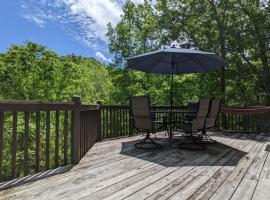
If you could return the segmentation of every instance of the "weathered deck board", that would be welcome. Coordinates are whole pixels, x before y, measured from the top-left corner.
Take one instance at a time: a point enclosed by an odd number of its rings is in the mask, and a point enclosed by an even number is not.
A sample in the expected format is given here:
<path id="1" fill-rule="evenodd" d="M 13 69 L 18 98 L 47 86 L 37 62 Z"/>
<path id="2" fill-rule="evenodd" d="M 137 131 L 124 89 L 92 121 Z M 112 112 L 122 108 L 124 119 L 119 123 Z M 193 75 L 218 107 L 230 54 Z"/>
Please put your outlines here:
<path id="1" fill-rule="evenodd" d="M 226 135 L 220 134 L 214 134 L 213 137 L 220 144 L 208 145 L 207 150 L 201 151 L 189 151 L 180 149 L 175 147 L 169 148 L 165 139 L 158 141 L 163 144 L 164 148 L 160 150 L 147 151 L 134 148 L 134 143 L 142 137 L 139 136 L 97 143 L 85 156 L 80 163 L 68 172 L 0 192 L 0 199 L 89 199 L 93 200 L 104 199 L 177 199 L 261 199 L 270 200 L 270 155 L 266 148 L 270 140 L 270 134 L 230 134 Z"/>

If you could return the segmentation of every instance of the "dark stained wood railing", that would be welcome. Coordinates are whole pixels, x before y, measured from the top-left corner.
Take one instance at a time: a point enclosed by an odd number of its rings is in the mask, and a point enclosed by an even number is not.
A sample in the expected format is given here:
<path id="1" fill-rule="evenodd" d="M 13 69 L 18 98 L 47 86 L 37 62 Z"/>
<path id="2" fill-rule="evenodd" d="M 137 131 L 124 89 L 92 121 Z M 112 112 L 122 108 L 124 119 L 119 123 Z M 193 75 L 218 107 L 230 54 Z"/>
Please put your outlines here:
<path id="1" fill-rule="evenodd" d="M 0 103 L 0 177 L 1 181 L 5 181 L 50 169 L 70 163 L 70 159 L 67 157 L 70 146 L 70 140 L 63 139 L 72 133 L 66 128 L 72 123 L 70 116 L 74 108 L 74 103 L 48 103 L 32 101 L 4 101 Z"/>
<path id="2" fill-rule="evenodd" d="M 80 160 L 96 142 L 101 140 L 115 138 L 132 136 L 138 134 L 134 129 L 130 114 L 129 106 L 115 105 L 88 105 L 82 104 L 79 97 L 73 97 L 71 103 L 50 103 L 31 101 L 6 101 L 0 102 L 0 182 L 1 182 L 37 173 L 62 166 L 73 164 L 77 164 Z M 255 132 L 270 131 L 270 109 L 263 108 L 252 110 L 235 109 L 222 107 L 218 125 L 221 130 L 236 132 Z M 153 105 L 151 109 L 158 112 L 154 115 L 157 121 L 161 121 L 168 117 L 168 113 L 171 109 L 170 106 L 157 106 Z M 184 114 L 175 114 L 172 116 L 174 121 L 180 121 L 184 116 Z M 179 110 L 184 109 L 187 107 L 174 106 L 172 110 Z"/>
<path id="3" fill-rule="evenodd" d="M 100 141 L 101 139 L 101 117 L 100 106 L 98 105 L 83 105 L 80 111 L 80 139 L 79 156 L 79 160 L 87 153 L 90 148 L 94 145 L 96 141 Z"/>
<path id="4" fill-rule="evenodd" d="M 101 139 L 106 139 L 123 137 L 132 136 L 138 134 L 134 129 L 132 121 L 130 117 L 130 110 L 129 106 L 125 105 L 126 106 L 118 105 L 102 105 L 100 106 L 101 110 Z M 158 121 L 162 121 L 164 117 L 168 115 L 167 111 L 170 111 L 170 106 L 157 106 L 153 105 L 152 108 L 153 111 L 159 111 L 162 113 L 156 113 L 154 118 Z M 173 110 L 177 110 L 186 108 L 187 107 L 181 106 L 173 106 Z M 173 115 L 173 120 L 181 120 L 179 119 L 184 116 L 180 115 Z"/>
<path id="5" fill-rule="evenodd" d="M 221 110 L 221 114 L 219 119 L 218 124 L 221 130 L 231 132 L 238 132 L 253 133 L 266 132 L 270 132 L 270 107 L 256 107 L 242 108 L 226 107 L 222 107 Z"/>
<path id="6" fill-rule="evenodd" d="M 129 106 L 124 106 L 118 105 L 112 106 L 114 105 L 102 105 L 100 106 L 101 110 L 101 139 L 107 139 L 120 137 L 124 137 L 131 136 L 135 134 L 136 134 L 133 129 L 132 123 L 130 120 Z"/>
<path id="7" fill-rule="evenodd" d="M 245 133 L 254 132 L 270 132 L 270 109 L 262 107 L 259 111 L 257 107 L 255 111 L 248 110 L 245 108 L 238 108 L 238 110 L 231 110 L 232 108 L 223 107 L 219 118 L 217 122 L 217 128 L 224 131 L 231 132 L 247 132 Z M 134 129 L 129 113 L 129 106 L 114 105 L 101 105 L 101 138 L 106 139 L 131 136 L 138 134 Z M 157 106 L 153 105 L 152 108 L 153 111 L 159 111 L 155 115 L 155 121 L 161 121 L 165 118 L 169 119 L 168 118 L 168 111 L 170 111 L 170 106 Z M 178 113 L 172 115 L 173 121 L 181 121 L 184 117 L 185 113 Z M 188 108 L 183 106 L 173 106 L 173 110 L 180 110 Z"/>
<path id="8" fill-rule="evenodd" d="M 0 182 L 6 181 L 21 177 L 30 175 L 51 169 L 72 164 L 77 164 L 79 161 L 100 137 L 100 124 L 101 119 L 99 106 L 82 105 L 80 101 L 80 97 L 73 97 L 71 103 L 52 103 L 32 101 L 0 101 Z"/>

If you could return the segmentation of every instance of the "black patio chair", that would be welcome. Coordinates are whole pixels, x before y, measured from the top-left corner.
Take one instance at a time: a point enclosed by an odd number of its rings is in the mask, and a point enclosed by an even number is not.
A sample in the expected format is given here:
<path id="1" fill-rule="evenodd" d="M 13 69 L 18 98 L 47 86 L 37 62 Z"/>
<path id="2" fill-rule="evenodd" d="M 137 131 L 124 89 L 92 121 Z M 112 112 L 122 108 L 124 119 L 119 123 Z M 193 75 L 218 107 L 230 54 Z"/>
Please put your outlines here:
<path id="1" fill-rule="evenodd" d="M 218 118 L 219 112 L 220 114 L 221 101 L 220 99 L 214 98 L 211 100 L 210 107 L 207 117 L 205 121 L 205 125 L 203 130 L 202 131 L 202 141 L 205 143 L 216 143 L 216 141 L 211 138 L 207 133 L 207 131 L 212 129 L 216 128 L 216 122 Z"/>
<path id="2" fill-rule="evenodd" d="M 199 102 L 198 111 L 195 118 L 192 120 L 184 121 L 182 125 L 182 128 L 187 135 L 187 139 L 183 142 L 179 143 L 178 146 L 184 149 L 197 150 L 201 150 L 206 148 L 206 147 L 202 141 L 203 135 L 203 131 L 205 131 L 205 123 L 209 112 L 210 104 L 212 97 L 204 97 L 199 100 Z"/>
<path id="3" fill-rule="evenodd" d="M 150 108 L 150 98 L 147 96 L 133 96 L 129 98 L 130 100 L 131 117 L 133 121 L 134 128 L 139 132 L 144 133 L 146 134 L 145 138 L 140 142 L 135 144 L 135 147 L 145 149 L 161 148 L 161 145 L 155 142 L 150 136 L 150 134 L 155 134 L 160 131 L 165 130 L 166 130 L 166 126 L 162 124 L 158 123 L 154 123 L 154 116 Z"/>
<path id="4" fill-rule="evenodd" d="M 183 117 L 183 121 L 186 123 L 190 123 L 196 118 L 196 114 L 198 111 L 199 106 L 199 102 L 197 101 L 189 101 L 187 105 L 187 111 L 189 112 L 185 113 L 185 115 Z"/>

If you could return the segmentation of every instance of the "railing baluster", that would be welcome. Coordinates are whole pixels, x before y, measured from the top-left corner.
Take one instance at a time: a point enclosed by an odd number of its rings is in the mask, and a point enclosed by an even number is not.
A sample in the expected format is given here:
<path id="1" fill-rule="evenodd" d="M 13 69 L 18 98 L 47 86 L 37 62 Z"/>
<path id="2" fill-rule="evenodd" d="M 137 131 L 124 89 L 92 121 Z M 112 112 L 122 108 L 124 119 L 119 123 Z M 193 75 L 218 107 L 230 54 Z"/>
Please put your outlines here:
<path id="1" fill-rule="evenodd" d="M 87 129 L 86 128 L 86 123 L 88 122 L 86 122 L 88 119 L 88 112 L 84 112 L 83 127 L 83 143 L 82 141 L 83 145 L 83 150 L 82 154 L 83 152 L 82 158 L 84 156 L 87 150 L 86 143 L 86 133 Z"/>
<path id="2" fill-rule="evenodd" d="M 12 144 L 12 152 L 11 169 L 11 177 L 12 179 L 16 178 L 16 160 L 17 144 L 17 112 L 14 111 L 13 114 L 13 123 Z"/>
<path id="3" fill-rule="evenodd" d="M 125 121 L 124 116 L 123 109 L 122 107 L 120 111 L 121 121 L 121 134 L 124 136 L 126 136 L 124 126 L 124 119 Z"/>
<path id="4" fill-rule="evenodd" d="M 111 109 L 112 117 L 112 137 L 115 138 L 116 137 L 115 126 L 116 128 L 116 124 L 115 120 L 116 122 L 115 117 L 115 109 L 113 108 Z"/>
<path id="5" fill-rule="evenodd" d="M 46 111 L 46 151 L 45 149 L 46 153 L 46 165 L 45 163 L 46 170 L 48 170 L 50 166 L 50 111 Z"/>
<path id="6" fill-rule="evenodd" d="M 101 140 L 104 139 L 105 127 L 105 116 L 104 109 L 101 107 L 100 106 L 101 112 L 101 117 L 102 115 L 101 120 Z"/>
<path id="7" fill-rule="evenodd" d="M 55 159 L 55 167 L 57 168 L 59 165 L 59 111 L 56 111 L 55 114 L 55 157 L 54 155 Z"/>
<path id="8" fill-rule="evenodd" d="M 63 144 L 64 148 L 63 146 L 64 150 L 64 165 L 67 165 L 67 147 L 68 149 L 67 145 L 68 131 L 68 112 L 66 109 L 64 112 L 64 128 L 63 130 L 64 134 L 63 132 L 64 138 L 64 146 Z"/>
<path id="9" fill-rule="evenodd" d="M 119 113 L 120 109 L 118 107 L 116 111 L 117 112 L 116 115 L 117 116 L 116 119 L 117 123 L 117 127 L 116 132 L 117 130 L 117 136 L 119 136 L 117 137 L 122 136 L 120 132 L 120 111 Z"/>
<path id="10" fill-rule="evenodd" d="M 112 129 L 113 125 L 112 118 L 112 110 L 111 109 L 107 110 L 109 111 L 109 119 L 110 123 L 109 132 L 109 138 L 112 138 L 113 137 L 112 132 L 113 132 Z"/>
<path id="11" fill-rule="evenodd" d="M 24 128 L 24 176 L 28 175 L 29 171 L 29 161 L 28 148 L 29 132 L 29 111 L 25 111 L 24 114 L 24 123 L 25 121 Z"/>
<path id="12" fill-rule="evenodd" d="M 127 127 L 129 127 L 128 123 L 129 125 L 129 120 L 127 115 L 127 111 L 125 108 L 123 111 L 124 116 L 124 120 L 125 134 L 127 137 L 129 134 L 129 128 Z"/>
<path id="13" fill-rule="evenodd" d="M 109 133 L 110 129 L 109 131 L 110 123 L 109 110 L 110 109 L 106 109 L 106 139 L 110 138 L 109 137 Z"/>
<path id="14" fill-rule="evenodd" d="M 93 120 L 92 119 L 89 113 L 88 112 L 85 128 L 86 126 L 86 150 L 87 148 L 86 152 L 87 154 L 87 151 L 90 147 L 92 143 L 91 130 L 89 126 L 90 126 L 90 123 L 87 123 Z"/>
<path id="15" fill-rule="evenodd" d="M 36 144 L 35 149 L 35 171 L 37 174 L 40 170 L 40 111 L 37 111 L 36 114 L 36 125 L 35 146 Z"/>

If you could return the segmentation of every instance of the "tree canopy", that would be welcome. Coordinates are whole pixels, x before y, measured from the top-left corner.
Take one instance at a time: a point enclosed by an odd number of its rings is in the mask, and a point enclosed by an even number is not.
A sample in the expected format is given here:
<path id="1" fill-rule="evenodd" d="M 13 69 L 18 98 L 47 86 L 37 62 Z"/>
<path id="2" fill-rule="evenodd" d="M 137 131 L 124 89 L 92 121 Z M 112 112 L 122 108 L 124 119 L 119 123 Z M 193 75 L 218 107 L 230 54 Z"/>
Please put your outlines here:
<path id="1" fill-rule="evenodd" d="M 121 20 L 116 27 L 108 26 L 109 47 L 111 52 L 115 54 L 115 59 L 114 66 L 123 66 L 125 69 L 125 61 L 128 57 L 157 49 L 174 44 L 183 48 L 192 48 L 215 53 L 227 61 L 231 65 L 225 70 L 204 74 L 178 76 L 176 82 L 175 101 L 180 104 L 184 102 L 189 98 L 194 98 L 204 95 L 209 95 L 222 96 L 227 104 L 247 105 L 262 104 L 270 105 L 270 49 L 269 45 L 270 41 L 270 5 L 269 1 L 249 0 L 243 0 L 239 1 L 231 0 L 224 1 L 218 0 L 203 0 L 199 1 L 193 0 L 145 0 L 143 4 L 136 5 L 130 1 L 126 2 Z M 158 88 L 159 93 L 165 95 L 168 89 L 167 82 L 158 81 L 159 77 L 145 74 L 141 74 L 139 79 L 134 78 L 134 74 L 129 73 L 129 78 L 134 80 L 125 83 L 125 90 L 116 90 L 117 95 L 126 96 L 130 94 L 134 94 L 133 89 L 136 85 L 137 87 L 135 94 L 140 93 L 148 83 L 155 80 L 157 85 L 152 87 Z M 127 80 L 127 71 L 113 80 L 114 85 L 120 84 L 123 80 L 123 75 Z M 150 93 L 155 97 L 158 93 L 152 93 L 148 88 L 144 93 Z"/>
<path id="2" fill-rule="evenodd" d="M 13 45 L 4 53 L 0 54 L 0 99 L 12 99 L 63 100 L 70 100 L 71 96 L 76 94 L 81 96 L 83 101 L 91 103 L 98 101 L 110 104 L 126 104 L 130 95 L 150 95 L 152 102 L 156 104 L 169 104 L 170 82 L 170 76 L 149 74 L 126 70 L 126 59 L 132 56 L 170 46 L 186 48 L 192 48 L 215 53 L 229 63 L 229 67 L 215 72 L 199 74 L 180 75 L 175 77 L 174 101 L 176 105 L 184 104 L 191 99 L 197 99 L 202 96 L 209 95 L 222 97 L 227 105 L 270 105 L 270 0 L 228 0 L 224 1 L 218 0 L 159 0 L 146 0 L 140 4 L 135 4 L 131 1 L 127 0 L 123 8 L 123 13 L 119 22 L 115 27 L 108 23 L 108 42 L 110 51 L 114 56 L 114 61 L 108 66 L 102 64 L 94 59 L 72 55 L 68 56 L 61 56 L 43 46 L 30 42 L 20 45 Z"/>
<path id="3" fill-rule="evenodd" d="M 22 45 L 14 45 L 10 47 L 6 53 L 0 54 L 0 98 L 3 99 L 30 100 L 39 100 L 56 101 L 65 100 L 69 101 L 73 95 L 80 95 L 83 101 L 91 103 L 95 103 L 102 100 L 105 103 L 110 103 L 110 93 L 112 85 L 108 67 L 93 59 L 83 58 L 75 55 L 65 56 L 60 56 L 56 53 L 47 49 L 40 45 L 30 42 L 28 42 Z"/>

